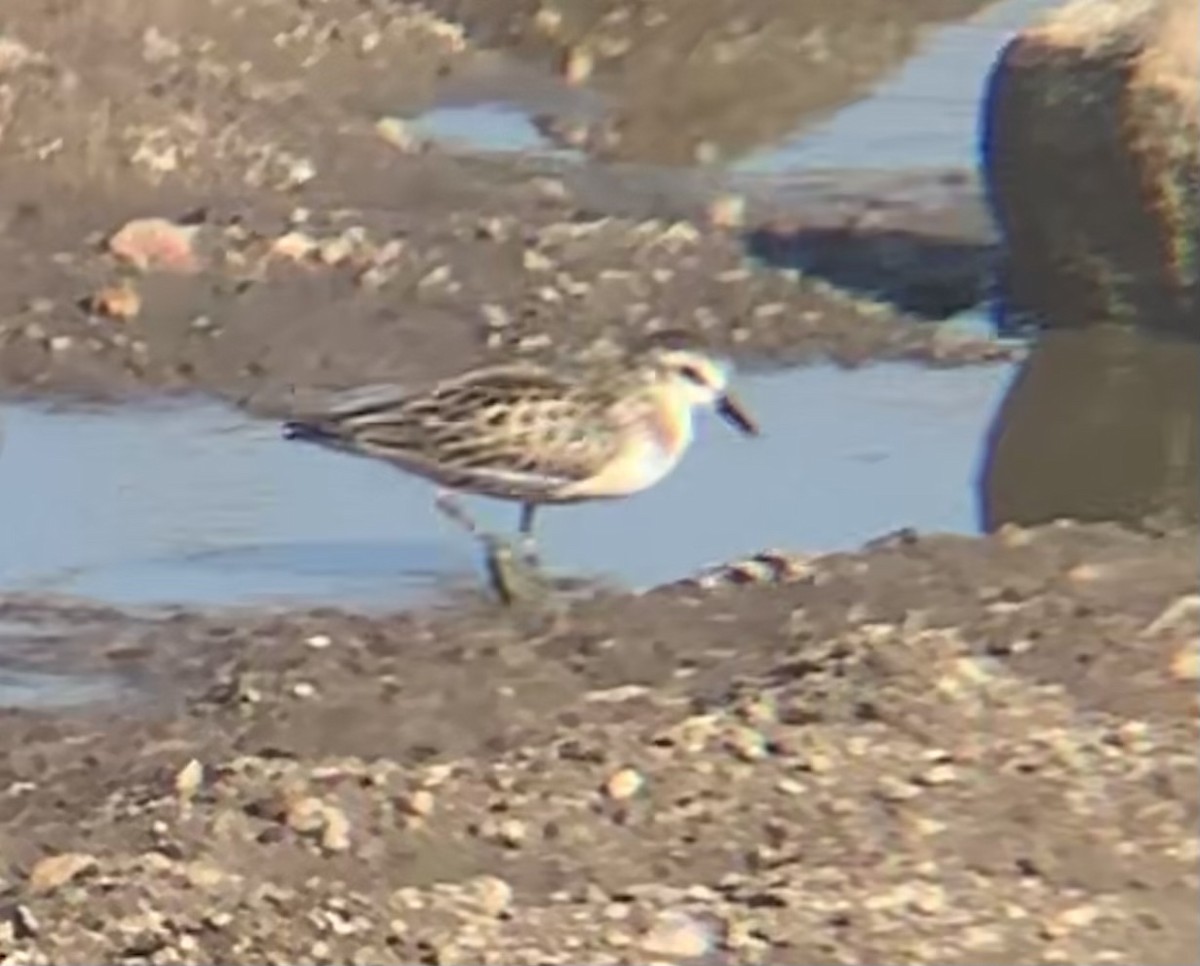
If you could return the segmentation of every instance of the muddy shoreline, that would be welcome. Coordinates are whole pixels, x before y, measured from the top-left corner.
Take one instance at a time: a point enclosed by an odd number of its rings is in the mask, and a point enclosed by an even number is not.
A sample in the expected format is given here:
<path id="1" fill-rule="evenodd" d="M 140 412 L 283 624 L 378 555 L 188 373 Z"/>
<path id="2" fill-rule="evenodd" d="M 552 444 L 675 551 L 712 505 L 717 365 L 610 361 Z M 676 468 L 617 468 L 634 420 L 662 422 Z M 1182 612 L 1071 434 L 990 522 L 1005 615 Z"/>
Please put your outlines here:
<path id="1" fill-rule="evenodd" d="M 959 172 L 832 173 L 795 182 L 731 179 L 720 164 L 684 167 L 669 139 L 727 145 L 730 159 L 845 104 L 914 49 L 920 31 L 964 12 L 961 5 L 928 0 L 881 13 L 886 22 L 835 29 L 812 7 L 785 3 L 725 22 L 721 7 L 660 11 L 688 29 L 639 33 L 614 4 L 573 4 L 553 29 L 527 4 L 359 8 L 339 0 L 311 13 L 280 2 L 235 10 L 234 32 L 220 3 L 171 3 L 152 8 L 134 5 L 110 20 L 70 4 L 46 17 L 32 4 L 0 51 L 0 321 L 0 394 L 108 399 L 195 390 L 251 405 L 292 392 L 443 375 L 498 356 L 551 357 L 668 325 L 694 328 L 737 357 L 779 364 L 829 357 L 848 364 L 895 357 L 958 365 L 1012 354 L 1012 349 L 943 330 L 941 321 L 987 298 L 995 237 L 972 176 Z M 520 57 L 565 91 L 560 58 L 585 47 L 597 65 L 591 83 L 607 99 L 625 147 L 570 164 L 532 156 L 475 157 L 426 139 L 407 121 L 482 58 Z M 107 241 L 133 218 L 165 218 L 194 233 L 197 257 L 187 273 L 137 267 L 108 251 Z M 635 95 L 681 36 L 701 37 L 689 63 L 724 93 L 674 105 L 688 125 L 658 123 L 655 106 Z M 747 71 L 769 47 L 786 84 L 773 102 L 745 111 Z M 737 130 L 745 114 L 771 119 L 767 131 Z M 716 91 L 679 77 L 679 92 Z M 857 64 L 850 75 L 840 68 L 835 49 Z M 794 57 L 778 59 L 784 42 L 799 44 Z"/>
<path id="2" fill-rule="evenodd" d="M 656 326 L 690 327 L 745 364 L 783 365 L 827 358 L 848 365 L 893 358 L 956 365 L 1014 357 L 1013 347 L 948 331 L 942 320 L 986 298 L 993 245 L 966 189 L 949 182 L 944 205 L 912 199 L 914 178 L 902 176 L 855 196 L 834 182 L 816 186 L 788 212 L 735 229 L 705 226 L 702 199 L 681 192 L 670 205 L 632 176 L 527 175 L 531 163 L 475 160 L 426 156 L 389 175 L 388 208 L 348 198 L 245 199 L 140 191 L 136 201 L 79 195 L 52 207 L 36 199 L 10 202 L 0 243 L 14 269 L 4 275 L 0 386 L 7 395 L 52 395 L 113 400 L 151 393 L 203 392 L 246 404 L 299 392 L 445 375 L 488 359 L 520 357 L 548 360 L 608 342 L 625 342 Z M 138 215 L 164 218 L 193 230 L 200 261 L 195 272 L 133 271 L 106 249 L 107 240 Z M 97 301 L 110 291 L 133 293 L 137 312 L 119 317 Z M 586 205 L 604 194 L 622 214 Z M 294 238 L 303 239 L 304 253 L 280 252 Z M 16 199 L 38 198 L 26 178 Z M 439 198 L 435 210 L 415 196 Z M 939 177 L 915 181 L 939 189 Z M 975 235 L 955 232 L 966 223 Z"/>
<path id="3" fill-rule="evenodd" d="M 467 593 L 431 610 L 374 619 L 331 610 L 251 616 L 180 613 L 162 619 L 7 602 L 4 616 L 79 626 L 72 652 L 147 689 L 153 700 L 93 712 L 4 714 L 4 949 L 9 962 L 568 962 L 634 962 L 653 954 L 672 961 L 1190 962 L 1196 947 L 1196 567 L 1194 531 L 1146 538 L 1109 526 L 1056 526 L 983 538 L 900 537 L 863 552 L 818 558 L 765 586 L 670 587 L 638 597 L 600 595 L 554 610 L 504 611 Z"/>
<path id="4" fill-rule="evenodd" d="M 0 693 L 44 703 L 0 712 L 0 961 L 7 963 L 588 963 L 1139 962 L 1169 966 L 1198 961 L 1197 531 L 1169 521 L 1153 532 L 1064 523 L 974 537 L 901 534 L 851 553 L 770 555 L 639 595 L 604 590 L 508 610 L 461 586 L 423 609 L 370 615 L 336 608 L 123 610 L 88 601 L 0 595 Z M 553 5 L 440 0 L 430 5 L 291 2 L 11 0 L 0 68 L 0 397 L 132 401 L 194 392 L 275 416 L 303 395 L 365 383 L 430 379 L 495 357 L 551 359 L 666 325 L 691 327 L 747 366 L 908 359 L 948 367 L 1011 358 L 1023 350 L 945 324 L 989 296 L 996 238 L 971 172 L 837 172 L 785 181 L 731 179 L 720 166 L 849 102 L 911 53 L 926 30 L 983 6 L 948 0 L 853 4 L 579 0 Z M 547 74 L 537 84 L 588 83 L 608 108 L 595 124 L 549 110 L 541 126 L 586 160 L 471 155 L 423 139 L 410 119 L 483 58 L 515 55 Z M 1022 454 L 1043 412 L 1031 403 L 991 502 L 1037 519 L 1052 517 Z M 147 250 L 113 248 L 121 227 L 148 217 L 168 220 L 173 265 L 132 266 Z M 1165 420 L 1130 403 L 1132 436 Z M 1167 486 L 1148 470 L 1143 504 L 1157 506 Z"/>

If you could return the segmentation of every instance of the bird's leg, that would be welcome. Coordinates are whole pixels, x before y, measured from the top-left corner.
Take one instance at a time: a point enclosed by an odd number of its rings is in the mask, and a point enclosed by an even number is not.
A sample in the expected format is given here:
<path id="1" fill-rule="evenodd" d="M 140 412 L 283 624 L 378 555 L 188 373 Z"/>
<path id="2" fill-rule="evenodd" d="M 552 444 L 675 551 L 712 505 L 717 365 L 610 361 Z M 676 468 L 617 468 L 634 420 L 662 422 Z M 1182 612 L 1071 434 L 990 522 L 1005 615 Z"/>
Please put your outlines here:
<path id="1" fill-rule="evenodd" d="M 449 491 L 442 490 L 437 492 L 435 499 L 435 505 L 440 512 L 453 522 L 458 525 L 477 538 L 485 540 L 489 535 L 485 533 L 468 513 L 456 496 Z"/>
<path id="2" fill-rule="evenodd" d="M 481 542 L 485 551 L 485 564 L 490 585 L 504 605 L 510 606 L 522 600 L 538 595 L 541 586 L 533 575 L 528 562 L 517 558 L 510 543 L 480 527 L 450 491 L 439 491 L 435 499 L 437 509 Z"/>
<path id="3" fill-rule="evenodd" d="M 522 503 L 519 524 L 520 548 L 525 561 L 531 566 L 540 567 L 540 559 L 533 533 L 534 520 L 536 515 L 537 505 L 530 502 Z"/>

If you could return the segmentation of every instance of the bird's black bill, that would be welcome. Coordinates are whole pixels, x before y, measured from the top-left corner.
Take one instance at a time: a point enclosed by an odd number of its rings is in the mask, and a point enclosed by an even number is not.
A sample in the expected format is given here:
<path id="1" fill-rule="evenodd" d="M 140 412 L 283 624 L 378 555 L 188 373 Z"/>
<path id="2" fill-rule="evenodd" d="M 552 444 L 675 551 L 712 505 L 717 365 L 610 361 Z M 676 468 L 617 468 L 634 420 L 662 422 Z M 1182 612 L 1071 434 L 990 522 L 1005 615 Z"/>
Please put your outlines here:
<path id="1" fill-rule="evenodd" d="M 730 394 L 725 394 L 717 402 L 716 411 L 725 421 L 744 434 L 751 436 L 757 436 L 760 432 L 758 425 L 736 398 Z"/>

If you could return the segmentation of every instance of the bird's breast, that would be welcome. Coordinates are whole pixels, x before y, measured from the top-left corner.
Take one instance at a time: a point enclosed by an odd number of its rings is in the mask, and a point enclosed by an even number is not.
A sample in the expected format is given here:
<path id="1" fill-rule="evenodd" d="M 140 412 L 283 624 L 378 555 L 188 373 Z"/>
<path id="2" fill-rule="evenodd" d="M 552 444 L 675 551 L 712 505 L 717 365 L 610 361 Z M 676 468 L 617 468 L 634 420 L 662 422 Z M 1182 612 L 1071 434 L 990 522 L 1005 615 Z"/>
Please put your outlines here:
<path id="1" fill-rule="evenodd" d="M 692 433 L 692 419 L 690 407 L 678 405 L 665 394 L 656 394 L 639 415 L 638 425 L 635 431 L 660 454 L 665 461 L 673 463 L 690 444 Z"/>

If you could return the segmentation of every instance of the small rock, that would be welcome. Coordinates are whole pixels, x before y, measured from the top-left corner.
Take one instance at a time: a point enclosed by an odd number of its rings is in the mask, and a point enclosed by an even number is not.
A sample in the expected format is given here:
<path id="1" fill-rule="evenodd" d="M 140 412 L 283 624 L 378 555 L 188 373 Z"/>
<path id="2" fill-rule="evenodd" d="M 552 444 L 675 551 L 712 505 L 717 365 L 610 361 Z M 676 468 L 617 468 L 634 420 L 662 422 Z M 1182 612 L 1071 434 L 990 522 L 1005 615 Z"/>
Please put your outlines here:
<path id="1" fill-rule="evenodd" d="M 321 261 L 328 266 L 336 266 L 349 260 L 353 255 L 355 246 L 353 240 L 345 235 L 342 235 L 322 243 L 319 247 L 318 254 Z"/>
<path id="2" fill-rule="evenodd" d="M 452 278 L 452 271 L 449 265 L 442 264 L 432 269 L 423 277 L 418 281 L 418 288 L 423 289 L 445 285 Z"/>
<path id="3" fill-rule="evenodd" d="M 322 650 L 326 649 L 332 645 L 332 639 L 329 635 L 323 634 L 315 634 L 306 638 L 305 642 L 307 646 L 315 650 Z"/>
<path id="4" fill-rule="evenodd" d="M 652 957 L 660 957 L 667 960 L 692 959 L 706 955 L 712 947 L 713 941 L 711 930 L 704 924 L 685 912 L 669 911 L 659 915 L 642 937 L 639 945 L 643 952 Z"/>
<path id="5" fill-rule="evenodd" d="M 482 912 L 489 917 L 498 918 L 508 911 L 512 904 L 513 894 L 512 887 L 504 880 L 496 876 L 484 875 L 473 880 L 472 886 L 475 897 Z"/>
<path id="6" fill-rule="evenodd" d="M 112 254 L 143 271 L 155 269 L 187 273 L 197 271 L 200 265 L 194 249 L 194 239 L 200 226 L 182 226 L 162 218 L 145 218 L 129 221 L 109 239 L 108 248 Z"/>
<path id="7" fill-rule="evenodd" d="M 1153 637 L 1167 630 L 1174 630 L 1189 624 L 1196 624 L 1200 616 L 1200 594 L 1188 594 L 1177 598 L 1162 611 L 1142 632 L 1141 637 Z"/>
<path id="8" fill-rule="evenodd" d="M 363 289 L 374 290 L 382 288 L 393 276 L 393 271 L 385 266 L 373 265 L 365 269 L 356 276 L 356 284 Z"/>
<path id="9" fill-rule="evenodd" d="M 540 252 L 534 249 L 525 249 L 522 255 L 523 267 L 529 271 L 547 271 L 553 268 L 553 262 L 546 256 Z"/>
<path id="10" fill-rule="evenodd" d="M 547 36 L 555 36 L 559 31 L 563 22 L 562 13 L 554 7 L 542 6 L 537 11 L 533 19 L 534 27 Z"/>
<path id="11" fill-rule="evenodd" d="M 308 257 L 317 246 L 316 241 L 306 234 L 299 231 L 290 231 L 276 238 L 271 247 L 271 254 L 294 261 L 300 261 Z"/>
<path id="12" fill-rule="evenodd" d="M 13 908 L 12 917 L 12 926 L 14 938 L 23 939 L 36 937 L 40 931 L 40 923 L 31 910 L 25 904 L 18 904 Z"/>
<path id="13" fill-rule="evenodd" d="M 90 298 L 90 307 L 92 312 L 101 316 L 121 321 L 127 321 L 137 317 L 141 309 L 141 297 L 131 282 L 124 281 L 102 288 Z"/>
<path id="14" fill-rule="evenodd" d="M 296 697 L 302 699 L 309 699 L 315 696 L 317 692 L 316 688 L 312 683 L 305 681 L 295 682 L 291 689 L 292 694 Z"/>
<path id="15" fill-rule="evenodd" d="M 727 739 L 727 745 L 737 758 L 747 762 L 759 761 L 769 756 L 766 739 L 758 730 L 748 727 L 737 727 L 731 731 Z"/>
<path id="16" fill-rule="evenodd" d="M 188 882 L 196 888 L 206 891 L 214 891 L 228 885 L 231 875 L 215 865 L 200 861 L 196 861 L 187 864 L 183 871 Z"/>
<path id="17" fill-rule="evenodd" d="M 584 46 L 576 46 L 569 49 L 563 58 L 562 73 L 567 83 L 573 85 L 580 85 L 586 82 L 594 70 L 594 57 Z"/>
<path id="18" fill-rule="evenodd" d="M 427 789 L 417 789 L 403 801 L 403 807 L 408 814 L 417 818 L 428 818 L 433 814 L 436 806 L 435 796 Z"/>
<path id="19" fill-rule="evenodd" d="M 1090 926 L 1099 916 L 1099 908 L 1086 904 L 1065 909 L 1043 920 L 1041 924 L 1041 932 L 1048 939 L 1061 939 L 1080 929 Z"/>
<path id="20" fill-rule="evenodd" d="M 957 781 L 959 777 L 958 769 L 952 763 L 940 763 L 931 767 L 919 775 L 917 781 L 927 786 L 937 786 L 951 784 Z"/>
<path id="21" fill-rule="evenodd" d="M 315 165 L 308 159 L 300 158 L 292 161 L 288 166 L 281 185 L 285 190 L 298 188 L 315 179 L 317 172 Z"/>
<path id="22" fill-rule="evenodd" d="M 1200 678 L 1200 651 L 1194 641 L 1187 641 L 1179 649 L 1174 656 L 1171 663 L 1171 673 L 1177 680 L 1194 681 Z"/>
<path id="23" fill-rule="evenodd" d="M 736 228 L 743 225 L 745 217 L 745 199 L 737 195 L 723 195 L 715 198 L 709 203 L 707 210 L 708 221 L 712 226 L 720 228 Z"/>
<path id="24" fill-rule="evenodd" d="M 394 117 L 383 117 L 376 122 L 375 129 L 381 139 L 404 153 L 414 153 L 420 149 L 422 145 L 421 139 L 402 119 Z"/>
<path id="25" fill-rule="evenodd" d="M 323 830 L 325 825 L 326 804 L 318 798 L 309 796 L 296 799 L 289 804 L 285 817 L 286 824 L 293 830 L 303 834 L 312 834 Z"/>
<path id="26" fill-rule="evenodd" d="M 191 800 L 199 789 L 202 783 L 204 775 L 203 766 L 198 760 L 193 758 L 175 776 L 175 788 L 176 794 L 181 801 L 186 802 Z"/>
<path id="27" fill-rule="evenodd" d="M 41 859 L 34 865 L 29 875 L 29 888 L 35 894 L 47 894 L 66 884 L 86 872 L 96 867 L 97 861 L 94 856 L 86 853 L 72 852 L 48 856 Z"/>
<path id="28" fill-rule="evenodd" d="M 143 32 L 142 41 L 142 50 L 143 56 L 147 62 L 154 64 L 178 58 L 182 52 L 182 47 L 178 42 L 164 35 L 155 26 L 150 26 Z"/>
<path id="29" fill-rule="evenodd" d="M 15 71 L 29 64 L 41 62 L 43 58 L 24 43 L 10 36 L 0 36 L 0 74 Z"/>
<path id="30" fill-rule="evenodd" d="M 322 832 L 321 841 L 322 848 L 330 852 L 345 852 L 350 848 L 351 840 L 350 836 L 351 828 L 350 821 L 343 810 L 335 806 L 326 806 L 324 810 L 324 827 Z"/>
<path id="31" fill-rule="evenodd" d="M 625 767 L 612 774 L 605 783 L 605 791 L 608 797 L 616 801 L 625 801 L 637 795 L 644 785 L 644 778 L 635 768 Z"/>
<path id="32" fill-rule="evenodd" d="M 523 845 L 527 838 L 528 832 L 526 824 L 518 819 L 510 818 L 503 821 L 497 826 L 495 838 L 504 846 L 515 849 Z"/>

